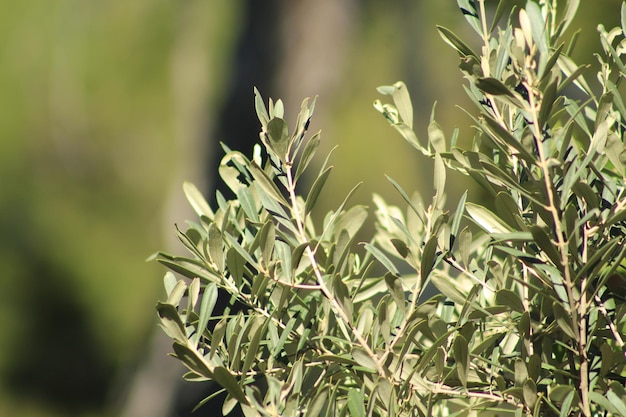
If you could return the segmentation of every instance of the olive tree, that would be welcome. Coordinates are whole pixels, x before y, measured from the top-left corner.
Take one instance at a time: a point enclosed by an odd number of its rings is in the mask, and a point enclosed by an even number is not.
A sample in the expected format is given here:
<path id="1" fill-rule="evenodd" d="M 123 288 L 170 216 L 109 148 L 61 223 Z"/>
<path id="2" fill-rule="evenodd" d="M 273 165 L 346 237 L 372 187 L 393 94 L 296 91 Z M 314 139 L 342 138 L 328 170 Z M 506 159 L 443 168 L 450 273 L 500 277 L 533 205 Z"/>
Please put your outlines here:
<path id="1" fill-rule="evenodd" d="M 173 340 L 173 355 L 188 367 L 187 380 L 217 382 L 227 394 L 222 410 L 226 414 L 239 405 L 246 416 L 366 416 L 496 415 L 555 416 L 625 415 L 626 239 L 625 145 L 626 111 L 619 88 L 626 71 L 622 57 L 626 52 L 626 7 L 621 7 L 622 26 L 609 30 L 598 27 L 603 54 L 597 56 L 601 67 L 592 85 L 586 66 L 579 66 L 570 57 L 577 37 L 565 38 L 579 1 L 530 0 L 522 7 L 500 0 L 494 13 L 485 14 L 485 0 L 458 0 L 458 5 L 481 46 L 476 50 L 447 28 L 437 27 L 442 39 L 458 53 L 466 91 L 476 107 L 465 110 L 475 134 L 461 142 L 457 130 L 447 137 L 432 115 L 425 140 L 418 138 L 413 129 L 413 111 L 407 87 L 401 82 L 378 88 L 388 102 L 376 101 L 374 106 L 418 152 L 416 157 L 434 160 L 433 195 L 426 200 L 389 179 L 407 205 L 403 208 L 392 206 L 374 194 L 372 220 L 367 207 L 349 204 L 351 193 L 337 201 L 337 208 L 323 216 L 312 215 L 332 169 L 328 157 L 315 174 L 311 163 L 320 143 L 320 135 L 307 132 L 316 101 L 304 100 L 294 127 L 288 129 L 281 100 L 265 102 L 255 91 L 255 105 L 261 128 L 259 143 L 251 156 L 226 148 L 218 172 L 235 196 L 230 200 L 218 192 L 214 208 L 191 183 L 184 184 L 184 192 L 199 218 L 175 232 L 190 254 L 182 257 L 159 252 L 154 258 L 172 270 L 165 275 L 166 299 L 156 306 L 164 330 Z M 451 169 L 469 177 L 482 187 L 487 202 L 471 202 L 465 193 L 449 206 L 446 202 L 446 174 Z M 374 222 L 376 231 L 367 242 L 357 242 L 357 233 L 366 222 Z M 228 298 L 226 311 L 215 311 L 218 296 Z M 426 287 L 438 289 L 431 297 Z"/>

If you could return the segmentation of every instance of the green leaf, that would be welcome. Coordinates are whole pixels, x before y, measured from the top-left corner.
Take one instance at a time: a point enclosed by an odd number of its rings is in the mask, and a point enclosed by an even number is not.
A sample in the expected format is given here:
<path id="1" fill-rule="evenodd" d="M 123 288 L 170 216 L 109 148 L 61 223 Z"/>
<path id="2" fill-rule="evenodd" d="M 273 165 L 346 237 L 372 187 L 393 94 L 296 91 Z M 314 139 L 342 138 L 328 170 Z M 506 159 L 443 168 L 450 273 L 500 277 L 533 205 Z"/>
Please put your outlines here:
<path id="1" fill-rule="evenodd" d="M 258 165 L 253 161 L 249 166 L 250 171 L 253 176 L 255 180 L 255 184 L 261 188 L 273 199 L 284 206 L 288 206 L 288 204 L 276 185 Z"/>
<path id="2" fill-rule="evenodd" d="M 267 134 L 269 138 L 269 143 L 271 148 L 276 154 L 280 160 L 284 162 L 288 159 L 289 145 L 289 137 L 287 123 L 282 118 L 276 117 L 268 121 L 267 130 Z"/>
<path id="3" fill-rule="evenodd" d="M 214 282 L 219 280 L 218 276 L 208 271 L 203 263 L 196 260 L 182 257 L 175 257 L 162 253 L 158 253 L 157 261 L 166 266 L 173 271 L 192 279 L 198 277 L 204 280 Z"/>
<path id="4" fill-rule="evenodd" d="M 276 236 L 274 224 L 271 220 L 267 220 L 259 232 L 260 243 L 261 249 L 261 259 L 267 269 L 270 264 L 276 243 Z"/>
<path id="5" fill-rule="evenodd" d="M 390 86 L 383 86 L 376 88 L 379 93 L 392 96 L 395 105 L 399 113 L 401 119 L 409 129 L 413 129 L 413 109 L 408 90 L 404 82 L 399 81 Z"/>
<path id="6" fill-rule="evenodd" d="M 174 274 L 169 271 L 165 273 L 164 280 L 164 286 L 166 291 L 166 295 L 170 295 L 172 291 L 175 287 L 178 281 Z"/>
<path id="7" fill-rule="evenodd" d="M 475 223 L 486 231 L 491 234 L 496 233 L 511 233 L 512 231 L 507 224 L 502 221 L 499 217 L 486 208 L 477 204 L 471 203 L 466 203 L 466 210 Z"/>
<path id="8" fill-rule="evenodd" d="M 224 182 L 234 193 L 238 193 L 240 189 L 246 187 L 246 183 L 242 182 L 242 174 L 246 169 L 250 163 L 244 155 L 239 152 L 230 151 L 221 159 L 218 169 L 220 176 Z M 245 180 L 248 180 L 247 176 Z M 213 219 L 213 216 L 209 217 Z"/>
<path id="9" fill-rule="evenodd" d="M 521 299 L 520 299 L 519 295 L 510 290 L 506 289 L 501 289 L 496 292 L 496 303 L 499 305 L 508 306 L 511 310 L 520 313 L 524 313 L 525 309 Z"/>
<path id="10" fill-rule="evenodd" d="M 457 3 L 465 18 L 470 25 L 479 36 L 483 36 L 483 32 L 479 15 L 476 6 L 475 2 L 472 0 L 457 0 Z"/>
<path id="11" fill-rule="evenodd" d="M 246 375 L 248 371 L 251 367 L 255 360 L 257 360 L 258 349 L 263 335 L 266 331 L 267 328 L 270 321 L 269 319 L 264 320 L 264 319 L 260 317 L 257 319 L 257 323 L 262 321 L 262 325 L 258 325 L 253 334 L 250 340 L 244 361 L 244 363 L 241 369 L 241 374 Z"/>
<path id="12" fill-rule="evenodd" d="M 534 164 L 535 158 L 531 155 L 520 141 L 516 138 L 506 129 L 498 122 L 491 117 L 485 116 L 484 119 L 487 124 L 485 128 L 491 130 L 494 140 L 499 140 L 510 146 L 520 153 L 517 154 L 530 164 Z"/>
<path id="13" fill-rule="evenodd" d="M 246 397 L 234 376 L 224 367 L 218 366 L 213 371 L 213 379 L 224 388 L 225 388 L 228 393 L 238 401 L 243 404 L 249 405 L 248 401 Z"/>
<path id="14" fill-rule="evenodd" d="M 217 302 L 218 294 L 217 285 L 210 283 L 205 286 L 199 312 L 199 319 L 196 334 L 194 335 L 193 342 L 194 346 L 197 346 L 202 335 L 207 326 L 209 320 Z"/>
<path id="15" fill-rule="evenodd" d="M 194 278 L 191 282 L 188 288 L 188 310 L 190 311 L 194 309 L 197 303 L 199 295 L 200 289 L 200 282 L 199 278 Z"/>
<path id="16" fill-rule="evenodd" d="M 559 253 L 555 246 L 541 227 L 537 226 L 532 226 L 531 231 L 534 241 L 557 267 L 562 268 L 567 267 L 566 265 L 562 265 L 561 258 Z"/>
<path id="17" fill-rule="evenodd" d="M 334 277 L 332 281 L 332 287 L 333 295 L 337 300 L 342 308 L 344 312 L 348 317 L 352 317 L 353 313 L 353 305 L 352 300 L 350 296 L 349 291 L 346 285 L 343 281 L 341 276 L 337 274 Z"/>
<path id="18" fill-rule="evenodd" d="M 545 20 L 538 4 L 528 0 L 525 6 L 525 10 L 530 21 L 531 27 L 532 38 L 541 55 L 547 53 L 548 47 L 547 42 L 546 25 L 548 24 Z"/>
<path id="19" fill-rule="evenodd" d="M 203 195 L 200 192 L 193 183 L 189 182 L 183 182 L 183 190 L 186 197 L 188 201 L 198 216 L 205 216 L 210 219 L 213 219 L 214 214 Z"/>
<path id="20" fill-rule="evenodd" d="M 496 195 L 495 206 L 497 213 L 503 222 L 510 226 L 522 231 L 527 230 L 527 226 L 521 218 L 520 214 L 520 210 L 516 202 L 510 194 L 506 192 L 500 192 Z"/>
<path id="21" fill-rule="evenodd" d="M 467 267 L 469 264 L 469 256 L 471 252 L 471 247 L 473 240 L 472 231 L 466 226 L 459 235 L 459 250 L 463 264 Z"/>
<path id="22" fill-rule="evenodd" d="M 547 124 L 549 120 L 554 103 L 556 99 L 557 87 L 558 87 L 559 79 L 556 77 L 554 81 L 547 86 L 543 92 L 543 97 L 542 97 L 540 110 L 538 116 L 539 124 L 543 130 Z"/>
<path id="23" fill-rule="evenodd" d="M 622 5 L 620 13 L 620 22 L 623 35 L 624 34 L 626 34 L 626 3 L 622 3 Z"/>
<path id="24" fill-rule="evenodd" d="M 320 133 L 318 132 L 308 139 L 303 151 L 300 159 L 297 165 L 295 177 L 296 182 L 309 165 L 318 148 L 321 141 L 320 137 Z"/>
<path id="25" fill-rule="evenodd" d="M 314 182 L 310 189 L 306 199 L 305 206 L 305 212 L 310 213 L 315 205 L 320 194 L 331 171 L 333 167 L 329 166 L 323 171 L 319 175 Z"/>
<path id="26" fill-rule="evenodd" d="M 156 307 L 163 328 L 165 332 L 169 337 L 182 343 L 187 343 L 187 338 L 184 325 L 179 316 L 177 309 L 171 304 L 159 302 Z"/>
<path id="27" fill-rule="evenodd" d="M 315 397 L 307 409 L 306 413 L 306 417 L 317 417 L 321 416 L 326 415 L 325 411 L 328 405 L 327 401 L 328 399 L 328 389 L 322 389 L 317 392 Z"/>
<path id="28" fill-rule="evenodd" d="M 463 305 L 467 299 L 466 294 L 462 293 L 459 289 L 458 285 L 453 278 L 443 274 L 433 273 L 430 278 L 434 286 L 443 294 L 447 297 L 454 302 L 458 304 Z"/>
<path id="29" fill-rule="evenodd" d="M 227 268 L 235 282 L 237 286 L 240 286 L 244 276 L 244 272 L 245 260 L 239 253 L 235 248 L 232 247 L 227 250 L 226 255 L 226 264 Z"/>
<path id="30" fill-rule="evenodd" d="M 423 283 L 425 281 L 432 270 L 434 266 L 436 257 L 436 253 L 438 245 L 438 241 L 437 236 L 431 236 L 425 245 L 422 254 L 420 269 L 420 275 Z"/>
<path id="31" fill-rule="evenodd" d="M 177 341 L 173 345 L 174 351 L 177 358 L 186 366 L 191 370 L 206 378 L 213 379 L 214 377 L 211 367 L 205 360 L 196 350 L 192 349 L 188 346 Z"/>
<path id="32" fill-rule="evenodd" d="M 168 295 L 167 303 L 172 305 L 177 306 L 181 300 L 187 288 L 186 283 L 182 280 L 178 280 Z"/>
<path id="33" fill-rule="evenodd" d="M 353 348 L 351 353 L 355 361 L 361 366 L 372 371 L 372 372 L 376 372 L 377 366 L 376 362 L 370 357 L 368 353 L 363 350 L 359 348 Z"/>
<path id="34" fill-rule="evenodd" d="M 409 253 L 409 249 L 406 243 L 403 241 L 399 239 L 394 238 L 390 240 L 390 241 L 398 253 L 402 258 L 406 258 L 407 257 Z"/>
<path id="35" fill-rule="evenodd" d="M 441 127 L 438 123 L 433 120 L 430 123 L 428 127 L 428 139 L 431 146 L 433 150 L 437 153 L 446 153 L 446 142 L 444 133 Z"/>
<path id="36" fill-rule="evenodd" d="M 608 398 L 599 393 L 594 391 L 588 392 L 588 396 L 591 402 L 596 404 L 603 410 L 609 411 L 611 413 L 618 415 L 625 416 L 619 412 L 617 405 L 612 403 Z"/>
<path id="37" fill-rule="evenodd" d="M 453 344 L 453 354 L 455 361 L 456 366 L 457 374 L 462 384 L 465 389 L 467 386 L 467 381 L 469 370 L 468 366 L 470 361 L 469 360 L 469 352 L 467 340 L 459 334 L 455 338 Z"/>
<path id="38" fill-rule="evenodd" d="M 401 275 L 400 274 L 396 267 L 393 263 L 381 250 L 377 248 L 373 245 L 369 243 L 364 244 L 365 249 L 369 252 L 390 272 L 397 276 Z"/>
<path id="39" fill-rule="evenodd" d="M 479 78 L 475 81 L 475 85 L 481 90 L 485 93 L 498 96 L 499 95 L 505 95 L 510 97 L 514 97 L 514 95 L 508 87 L 503 84 L 500 80 L 493 78 L 488 77 L 484 78 Z"/>
<path id="40" fill-rule="evenodd" d="M 616 381 L 612 381 L 610 384 L 610 389 L 607 393 L 607 398 L 621 416 L 626 416 L 626 391 L 622 385 Z"/>
<path id="41" fill-rule="evenodd" d="M 335 225 L 335 230 L 345 230 L 350 238 L 353 239 L 359 230 L 360 230 L 368 216 L 368 211 L 366 207 L 361 205 L 357 205 L 352 207 L 343 213 L 340 214 L 337 219 Z"/>
<path id="42" fill-rule="evenodd" d="M 241 187 L 237 192 L 237 198 L 240 204 L 246 215 L 251 221 L 255 222 L 259 222 L 258 214 L 258 210 L 252 188 L 246 187 Z"/>
<path id="43" fill-rule="evenodd" d="M 572 318 L 571 316 L 560 303 L 555 301 L 552 306 L 553 306 L 552 311 L 553 310 L 556 322 L 563 333 L 572 339 L 577 340 L 578 338 L 573 329 Z"/>
<path id="44" fill-rule="evenodd" d="M 438 31 L 443 40 L 455 49 L 462 57 L 470 55 L 478 59 L 478 55 L 472 51 L 472 49 L 468 46 L 458 37 L 454 33 L 448 29 L 442 26 L 437 26 Z"/>
<path id="45" fill-rule="evenodd" d="M 563 25 L 561 31 L 564 32 L 569 26 L 573 20 L 576 14 L 577 10 L 579 6 L 580 0 L 568 0 L 565 6 L 565 10 L 562 21 Z"/>
<path id="46" fill-rule="evenodd" d="M 561 405 L 561 410 L 559 416 L 560 417 L 565 417 L 570 416 L 570 410 L 571 412 L 572 405 L 576 396 L 576 391 L 572 388 L 567 395 L 563 401 Z"/>
<path id="47" fill-rule="evenodd" d="M 406 308 L 406 302 L 404 290 L 401 279 L 397 276 L 391 273 L 387 273 L 384 277 L 385 283 L 394 301 L 397 305 L 403 315 Z"/>
<path id="48" fill-rule="evenodd" d="M 264 129 L 269 121 L 269 116 L 266 107 L 260 94 L 256 87 L 254 88 L 255 100 L 255 107 L 258 118 Z"/>
<path id="49" fill-rule="evenodd" d="M 435 191 L 437 200 L 441 200 L 445 194 L 446 172 L 445 166 L 441 157 L 438 153 L 435 155 L 433 179 Z"/>
<path id="50" fill-rule="evenodd" d="M 457 205 L 453 219 L 450 226 L 450 232 L 452 236 L 452 239 L 454 239 L 458 236 L 458 232 L 463 215 L 465 211 L 465 205 L 467 197 L 467 189 L 461 197 Z M 452 241 L 450 245 L 451 250 L 454 242 Z"/>
<path id="51" fill-rule="evenodd" d="M 353 388 L 348 391 L 348 405 L 349 411 L 351 416 L 365 416 L 366 414 L 364 402 L 364 389 L 355 389 Z"/>
<path id="52" fill-rule="evenodd" d="M 523 385 L 523 396 L 525 404 L 531 409 L 534 408 L 538 398 L 537 392 L 537 388 L 535 382 L 528 378 Z"/>
<path id="53" fill-rule="evenodd" d="M 208 240 L 209 254 L 211 259 L 220 272 L 224 269 L 224 251 L 222 234 L 221 232 L 215 223 L 211 223 L 209 227 L 208 234 Z"/>

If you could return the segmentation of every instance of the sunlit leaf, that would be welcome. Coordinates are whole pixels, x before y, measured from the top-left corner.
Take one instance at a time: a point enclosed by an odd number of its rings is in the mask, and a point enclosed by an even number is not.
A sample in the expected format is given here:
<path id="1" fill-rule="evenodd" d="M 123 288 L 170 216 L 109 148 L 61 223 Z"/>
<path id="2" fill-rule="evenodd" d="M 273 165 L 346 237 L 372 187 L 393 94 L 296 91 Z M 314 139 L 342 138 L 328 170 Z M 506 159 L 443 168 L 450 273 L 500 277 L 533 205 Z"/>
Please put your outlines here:
<path id="1" fill-rule="evenodd" d="M 466 209 L 471 218 L 488 233 L 508 233 L 512 232 L 509 226 L 505 223 L 497 216 L 485 207 L 472 203 L 466 203 Z"/>
<path id="2" fill-rule="evenodd" d="M 307 196 L 305 205 L 305 209 L 306 213 L 310 213 L 313 208 L 317 202 L 319 196 L 333 167 L 331 166 L 320 173 L 314 182 Z"/>
<path id="3" fill-rule="evenodd" d="M 186 197 L 192 207 L 198 216 L 205 216 L 210 219 L 214 218 L 213 217 L 213 212 L 204 197 L 193 183 L 187 182 L 183 182 L 183 190 Z"/>
<path id="4" fill-rule="evenodd" d="M 448 29 L 442 26 L 437 26 L 438 31 L 443 40 L 455 49 L 462 56 L 466 56 L 470 55 L 478 58 L 478 56 L 473 52 L 471 48 L 464 43 L 461 39 Z"/>

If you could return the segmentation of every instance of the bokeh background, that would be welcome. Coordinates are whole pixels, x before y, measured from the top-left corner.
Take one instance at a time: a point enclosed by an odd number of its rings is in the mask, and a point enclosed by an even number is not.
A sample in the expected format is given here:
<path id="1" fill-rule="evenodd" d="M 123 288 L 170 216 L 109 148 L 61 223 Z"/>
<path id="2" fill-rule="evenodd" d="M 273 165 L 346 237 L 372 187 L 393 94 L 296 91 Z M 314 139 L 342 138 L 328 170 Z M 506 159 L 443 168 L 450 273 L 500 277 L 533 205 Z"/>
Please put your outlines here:
<path id="1" fill-rule="evenodd" d="M 352 202 L 368 204 L 374 191 L 394 203 L 403 204 L 383 175 L 391 175 L 407 190 L 420 189 L 427 198 L 431 191 L 431 165 L 396 134 L 372 108 L 377 86 L 404 79 L 413 95 L 417 135 L 424 138 L 433 103 L 437 101 L 437 119 L 448 136 L 459 125 L 463 140 L 470 141 L 469 119 L 455 105 L 467 106 L 455 53 L 439 38 L 434 24 L 444 25 L 476 44 L 453 0 L 426 1 L 322 0 L 107 0 L 30 0 L 0 2 L 0 416 L 42 417 L 69 416 L 173 417 L 186 415 L 196 399 L 190 386 L 180 384 L 181 367 L 167 355 L 169 342 L 159 335 L 154 307 L 162 292 L 163 267 L 144 260 L 156 250 L 182 251 L 174 241 L 173 225 L 193 216 L 182 196 L 182 181 L 193 181 L 210 196 L 218 185 L 215 166 L 222 154 L 219 141 L 248 153 L 259 132 L 253 105 L 253 85 L 266 97 L 284 98 L 288 119 L 293 122 L 303 97 L 318 96 L 312 130 L 322 129 L 323 153 L 338 145 L 332 160 L 336 168 L 318 212 L 332 209 L 357 182 L 365 182 Z M 595 63 L 591 52 L 600 48 L 595 25 L 617 26 L 621 0 L 582 0 L 576 26 L 582 29 L 576 54 L 577 63 Z M 452 177 L 452 195 L 470 186 Z M 215 415 L 215 409 L 204 409 L 194 415 Z"/>

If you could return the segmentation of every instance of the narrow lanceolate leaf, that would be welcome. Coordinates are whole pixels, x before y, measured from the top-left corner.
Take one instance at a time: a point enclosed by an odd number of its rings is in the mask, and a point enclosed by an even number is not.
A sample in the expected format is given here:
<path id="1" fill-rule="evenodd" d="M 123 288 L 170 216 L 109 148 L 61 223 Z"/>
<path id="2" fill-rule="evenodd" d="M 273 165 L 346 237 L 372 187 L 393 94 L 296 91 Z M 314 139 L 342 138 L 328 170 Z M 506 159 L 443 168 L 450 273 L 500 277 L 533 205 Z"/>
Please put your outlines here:
<path id="1" fill-rule="evenodd" d="M 404 123 L 411 129 L 413 128 L 413 109 L 411 99 L 407 87 L 403 82 L 400 81 L 393 84 L 394 90 L 392 96 L 395 104 Z"/>
<path id="2" fill-rule="evenodd" d="M 254 178 L 257 185 L 261 188 L 272 198 L 277 202 L 285 206 L 288 206 L 287 202 L 279 190 L 276 185 L 258 165 L 253 161 L 249 166 L 250 171 Z"/>
<path id="3" fill-rule="evenodd" d="M 320 174 L 314 182 L 307 196 L 305 204 L 305 212 L 309 214 L 315 205 L 329 175 L 333 167 L 329 166 L 323 171 Z"/>
<path id="4" fill-rule="evenodd" d="M 245 260 L 238 252 L 235 248 L 231 247 L 226 253 L 226 266 L 228 270 L 235 282 L 239 287 L 243 279 L 244 273 Z"/>
<path id="5" fill-rule="evenodd" d="M 519 295 L 510 290 L 506 289 L 502 289 L 497 291 L 496 296 L 496 300 L 497 304 L 510 307 L 511 310 L 520 313 L 524 313 L 525 309 L 521 299 L 520 299 Z"/>
<path id="6" fill-rule="evenodd" d="M 399 271 L 390 259 L 379 249 L 373 245 L 369 243 L 364 244 L 365 249 L 369 252 L 389 271 L 398 276 L 400 275 Z"/>
<path id="7" fill-rule="evenodd" d="M 289 137 L 287 123 L 281 118 L 275 117 L 268 122 L 267 129 L 267 134 L 269 138 L 269 144 L 271 148 L 276 154 L 280 160 L 284 162 L 288 159 L 289 141 Z"/>
<path id="8" fill-rule="evenodd" d="M 188 288 L 188 308 L 190 311 L 194 309 L 197 303 L 199 297 L 200 289 L 200 282 L 199 278 L 194 278 L 190 284 Z"/>
<path id="9" fill-rule="evenodd" d="M 167 303 L 174 306 L 178 306 L 187 288 L 186 283 L 182 280 L 178 280 L 173 288 L 168 295 Z"/>
<path id="10" fill-rule="evenodd" d="M 159 302 L 157 305 L 157 310 L 163 329 L 169 337 L 182 343 L 186 343 L 187 339 L 185 331 L 185 327 L 179 315 L 177 310 L 173 305 Z"/>
<path id="11" fill-rule="evenodd" d="M 469 355 L 468 342 L 462 335 L 458 334 L 454 339 L 453 348 L 453 355 L 455 360 L 456 366 L 457 374 L 463 386 L 463 387 L 467 387 L 467 379 L 469 370 L 468 366 L 470 361 L 469 360 Z"/>
<path id="12" fill-rule="evenodd" d="M 183 190 L 186 197 L 188 201 L 198 216 L 205 216 L 210 219 L 213 219 L 213 212 L 204 197 L 193 183 L 189 182 L 184 182 L 183 186 Z"/>
<path id="13" fill-rule="evenodd" d="M 221 232 L 215 223 L 211 223 L 209 227 L 208 234 L 208 238 L 209 254 L 213 262 L 220 271 L 224 269 L 224 261 L 223 240 Z"/>
<path id="14" fill-rule="evenodd" d="M 320 138 L 320 133 L 318 132 L 311 137 L 307 142 L 302 153 L 302 155 L 297 165 L 295 177 L 296 180 L 301 176 L 308 166 L 316 152 L 317 148 L 318 148 L 321 141 Z"/>
<path id="15" fill-rule="evenodd" d="M 466 56 L 470 55 L 478 59 L 478 57 L 475 52 L 457 36 L 453 32 L 446 28 L 442 26 L 437 26 L 438 31 L 443 40 L 455 49 L 462 56 Z"/>
<path id="16" fill-rule="evenodd" d="M 559 327 L 564 334 L 575 340 L 579 339 L 573 329 L 572 318 L 571 316 L 560 303 L 555 301 L 553 304 L 553 310 L 556 322 Z"/>
<path id="17" fill-rule="evenodd" d="M 255 361 L 258 360 L 257 356 L 260 343 L 261 339 L 267 328 L 271 320 L 263 320 L 260 316 L 256 321 L 263 321 L 263 324 L 258 326 L 254 332 L 250 340 L 241 372 L 244 376 L 248 372 Z"/>
<path id="18" fill-rule="evenodd" d="M 562 264 L 560 255 L 554 243 L 550 239 L 542 228 L 538 226 L 532 226 L 531 231 L 532 235 L 535 242 L 549 258 L 553 263 L 556 267 L 563 268 L 568 266 Z"/>
<path id="19" fill-rule="evenodd" d="M 511 233 L 512 231 L 501 219 L 485 207 L 472 203 L 466 203 L 466 209 L 473 221 L 490 234 L 499 233 Z"/>
<path id="20" fill-rule="evenodd" d="M 248 404 L 248 400 L 243 392 L 234 376 L 224 367 L 216 367 L 213 372 L 213 376 L 214 380 L 220 384 L 229 394 L 240 402 L 244 404 Z"/>
<path id="21" fill-rule="evenodd" d="M 206 378 L 212 379 L 214 377 L 213 372 L 213 366 L 209 363 L 194 349 L 192 349 L 186 344 L 181 343 L 177 341 L 173 345 L 175 355 L 183 364 L 196 373 Z"/>
<path id="22" fill-rule="evenodd" d="M 435 154 L 434 169 L 433 180 L 437 199 L 442 199 L 445 193 L 446 174 L 445 165 L 439 153 Z"/>
<path id="23" fill-rule="evenodd" d="M 455 303 L 462 305 L 467 301 L 467 294 L 461 292 L 458 285 L 453 278 L 445 275 L 441 273 L 437 273 L 436 269 L 431 276 L 431 281 L 436 288 L 443 294 Z"/>
<path id="24" fill-rule="evenodd" d="M 437 236 L 431 236 L 429 240 L 426 243 L 423 250 L 420 268 L 420 275 L 423 283 L 426 280 L 433 268 L 436 257 L 436 253 L 438 245 L 438 241 Z"/>
<path id="25" fill-rule="evenodd" d="M 478 78 L 475 83 L 478 88 L 484 92 L 488 94 L 495 95 L 505 95 L 510 97 L 514 97 L 514 96 L 510 89 L 499 80 L 494 78 Z"/>
<path id="26" fill-rule="evenodd" d="M 364 401 L 364 388 L 359 389 L 351 388 L 348 393 L 348 408 L 351 416 L 365 416 L 366 413 Z"/>
<path id="27" fill-rule="evenodd" d="M 522 157 L 525 161 L 531 164 L 534 163 L 535 159 L 526 149 L 522 143 L 517 138 L 512 135 L 510 131 L 506 129 L 497 121 L 490 117 L 484 115 L 484 119 L 487 124 L 484 128 L 491 130 L 496 138 L 497 138 L 516 150 L 518 152 L 518 156 Z"/>
<path id="28" fill-rule="evenodd" d="M 466 267 L 469 265 L 469 256 L 471 252 L 471 247 L 473 240 L 472 231 L 466 226 L 459 235 L 458 243 L 459 251 L 461 255 L 461 259 Z"/>
<path id="29" fill-rule="evenodd" d="M 465 191 L 459 200 L 453 219 L 450 226 L 450 230 L 453 240 L 458 236 L 460 224 L 463 214 L 465 210 L 465 205 L 467 197 L 467 191 Z M 450 247 L 452 248 L 454 241 L 451 241 Z"/>
<path id="30" fill-rule="evenodd" d="M 354 348 L 352 351 L 352 356 L 357 363 L 361 366 L 368 369 L 374 371 L 377 369 L 377 365 L 375 361 L 370 357 L 368 353 L 363 350 L 359 348 Z"/>
<path id="31" fill-rule="evenodd" d="M 401 279 L 397 276 L 390 273 L 386 273 L 384 277 L 385 282 L 390 293 L 394 301 L 403 313 L 403 315 L 406 307 L 406 301 L 403 287 Z"/>
<path id="32" fill-rule="evenodd" d="M 164 286 L 167 294 L 169 298 L 169 296 L 176 285 L 178 281 L 175 275 L 171 272 L 169 271 L 165 273 L 164 280 Z"/>
<path id="33" fill-rule="evenodd" d="M 256 87 L 254 88 L 255 100 L 255 107 L 258 118 L 264 129 L 269 121 L 269 116 L 266 107 L 260 94 Z"/>
<path id="34" fill-rule="evenodd" d="M 525 403 L 530 409 L 534 408 L 538 398 L 536 385 L 534 381 L 528 378 L 523 385 L 523 398 Z"/>
<path id="35" fill-rule="evenodd" d="M 199 312 L 198 314 L 199 318 L 196 334 L 194 336 L 194 345 L 197 346 L 203 333 L 207 326 L 216 304 L 218 296 L 217 286 L 215 284 L 211 283 L 206 285 L 203 294 Z"/>

